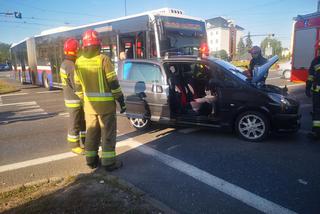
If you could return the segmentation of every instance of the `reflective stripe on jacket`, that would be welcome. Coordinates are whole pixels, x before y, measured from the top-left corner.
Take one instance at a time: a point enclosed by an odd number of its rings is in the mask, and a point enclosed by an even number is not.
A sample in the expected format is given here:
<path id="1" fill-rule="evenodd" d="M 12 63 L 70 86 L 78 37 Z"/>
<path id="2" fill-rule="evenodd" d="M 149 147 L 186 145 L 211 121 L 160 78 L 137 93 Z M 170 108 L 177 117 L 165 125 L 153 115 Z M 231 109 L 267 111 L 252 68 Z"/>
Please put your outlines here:
<path id="1" fill-rule="evenodd" d="M 122 94 L 120 86 L 118 82 L 116 73 L 114 71 L 113 65 L 108 57 L 103 55 L 99 55 L 89 58 L 83 56 L 79 57 L 76 62 L 76 70 L 74 79 L 76 88 L 77 94 L 80 98 L 84 100 L 84 112 L 92 114 L 103 114 L 114 113 L 116 109 L 115 100 L 119 98 Z"/>
<path id="2" fill-rule="evenodd" d="M 69 108 L 77 108 L 81 107 L 81 101 L 77 95 L 75 94 L 74 83 L 74 75 L 75 65 L 73 61 L 66 59 L 62 62 L 62 63 L 60 67 L 60 75 L 62 83 L 64 96 L 65 102 L 65 106 Z"/>

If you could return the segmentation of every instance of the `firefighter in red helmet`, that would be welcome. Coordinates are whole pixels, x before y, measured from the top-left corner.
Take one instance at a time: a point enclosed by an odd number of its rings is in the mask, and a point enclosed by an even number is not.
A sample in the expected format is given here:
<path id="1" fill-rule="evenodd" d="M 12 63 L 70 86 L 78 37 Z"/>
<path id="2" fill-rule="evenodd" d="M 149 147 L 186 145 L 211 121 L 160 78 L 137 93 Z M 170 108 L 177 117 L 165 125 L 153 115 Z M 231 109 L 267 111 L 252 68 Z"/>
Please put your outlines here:
<path id="1" fill-rule="evenodd" d="M 317 41 L 315 47 L 317 50 L 317 55 L 312 61 L 309 69 L 309 73 L 308 78 L 306 82 L 306 96 L 310 97 L 312 96 L 313 107 L 312 118 L 313 123 L 312 126 L 312 131 L 309 136 L 314 138 L 319 139 L 320 135 L 320 58 L 319 54 L 320 48 L 320 41 Z"/>
<path id="2" fill-rule="evenodd" d="M 115 147 L 116 145 L 116 100 L 120 105 L 120 113 L 123 113 L 126 109 L 124 101 L 124 97 L 118 81 L 116 73 L 109 57 L 100 54 L 101 43 L 97 32 L 93 30 L 87 30 L 83 36 L 83 45 L 82 56 L 77 59 L 75 77 L 76 92 L 79 97 L 84 100 L 84 107 L 86 122 L 86 126 L 87 130 L 85 146 L 85 152 L 87 164 L 90 168 L 94 168 L 98 167 L 99 160 L 98 149 L 101 141 L 102 150 L 101 159 L 101 164 L 108 172 L 119 168 L 122 166 L 122 162 L 116 159 Z"/>
<path id="3" fill-rule="evenodd" d="M 70 38 L 65 41 L 64 46 L 64 58 L 65 58 L 60 67 L 60 75 L 62 82 L 64 97 L 65 105 L 69 113 L 68 130 L 68 134 L 67 139 L 68 143 L 72 149 L 71 149 L 73 153 L 79 154 L 83 154 L 84 150 L 81 146 L 81 142 L 84 143 L 85 133 L 85 126 L 84 113 L 81 101 L 75 93 L 74 82 L 74 78 L 75 62 L 77 57 L 77 53 L 79 48 L 79 42 L 74 38 Z"/>

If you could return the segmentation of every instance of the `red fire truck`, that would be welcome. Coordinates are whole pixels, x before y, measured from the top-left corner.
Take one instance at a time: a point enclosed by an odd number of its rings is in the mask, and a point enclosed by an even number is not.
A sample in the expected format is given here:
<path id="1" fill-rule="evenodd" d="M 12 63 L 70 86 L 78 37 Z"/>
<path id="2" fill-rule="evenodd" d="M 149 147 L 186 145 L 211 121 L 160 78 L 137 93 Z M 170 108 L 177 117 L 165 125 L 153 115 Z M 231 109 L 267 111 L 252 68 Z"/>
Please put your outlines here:
<path id="1" fill-rule="evenodd" d="M 307 80 L 308 72 L 309 67 L 313 59 L 317 54 L 317 50 L 319 45 L 320 39 L 320 12 L 310 14 L 297 16 L 294 20 L 295 20 L 293 32 L 293 41 L 292 64 L 292 68 L 291 81 L 296 82 L 302 82 Z"/>

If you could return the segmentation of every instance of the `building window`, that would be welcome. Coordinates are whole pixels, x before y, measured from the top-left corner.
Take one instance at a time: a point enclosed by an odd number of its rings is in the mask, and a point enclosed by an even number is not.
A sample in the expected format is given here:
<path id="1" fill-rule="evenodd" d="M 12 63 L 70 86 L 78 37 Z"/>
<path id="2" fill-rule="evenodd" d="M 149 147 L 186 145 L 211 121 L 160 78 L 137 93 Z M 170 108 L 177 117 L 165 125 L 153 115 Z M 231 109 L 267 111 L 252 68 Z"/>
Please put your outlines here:
<path id="1" fill-rule="evenodd" d="M 215 35 L 214 34 L 213 30 L 212 32 L 211 30 L 211 36 Z"/>
<path id="2" fill-rule="evenodd" d="M 219 31 L 216 31 L 216 35 L 218 35 Z"/>
<path id="3" fill-rule="evenodd" d="M 217 38 L 216 40 L 216 44 L 218 44 L 219 40 Z"/>
<path id="4" fill-rule="evenodd" d="M 210 40 L 210 44 L 213 44 L 213 40 Z"/>

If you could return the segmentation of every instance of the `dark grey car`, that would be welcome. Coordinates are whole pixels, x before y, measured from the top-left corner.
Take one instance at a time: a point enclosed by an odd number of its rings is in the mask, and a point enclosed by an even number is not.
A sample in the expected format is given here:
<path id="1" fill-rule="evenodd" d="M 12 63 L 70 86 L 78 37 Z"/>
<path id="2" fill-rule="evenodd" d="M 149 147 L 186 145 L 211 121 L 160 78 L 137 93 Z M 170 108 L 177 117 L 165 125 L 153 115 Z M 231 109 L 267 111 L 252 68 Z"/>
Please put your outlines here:
<path id="1" fill-rule="evenodd" d="M 151 122 L 159 122 L 171 124 L 179 124 L 220 128 L 236 131 L 241 138 L 250 141 L 259 141 L 263 139 L 272 131 L 282 131 L 293 132 L 297 131 L 300 125 L 299 103 L 287 96 L 285 91 L 276 86 L 266 85 L 261 81 L 270 67 L 277 61 L 276 57 L 270 59 L 268 63 L 258 68 L 255 77 L 249 81 L 240 69 L 225 61 L 214 58 L 201 58 L 184 56 L 158 60 L 126 60 L 119 66 L 118 75 L 122 89 L 125 95 L 127 107 L 127 116 L 134 127 L 138 129 L 144 129 L 149 126 Z"/>

